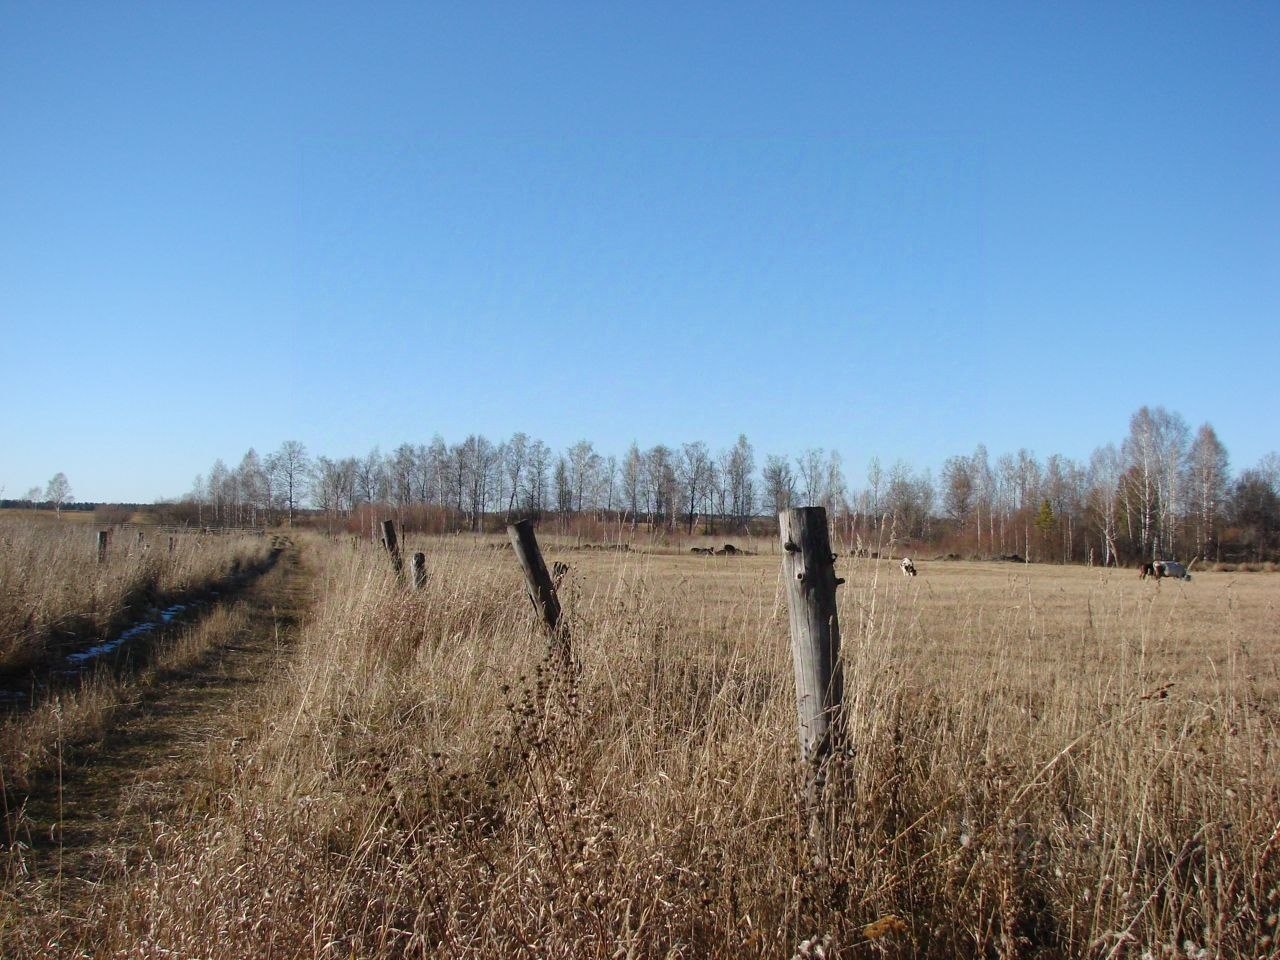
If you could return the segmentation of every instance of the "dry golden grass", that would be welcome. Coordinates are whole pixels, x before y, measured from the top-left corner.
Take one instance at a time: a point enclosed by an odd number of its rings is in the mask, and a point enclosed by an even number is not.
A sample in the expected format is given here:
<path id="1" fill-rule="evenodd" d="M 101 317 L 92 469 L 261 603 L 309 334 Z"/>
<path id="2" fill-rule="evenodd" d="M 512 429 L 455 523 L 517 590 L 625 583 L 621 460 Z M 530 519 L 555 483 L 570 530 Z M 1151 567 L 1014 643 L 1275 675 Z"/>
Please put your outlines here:
<path id="1" fill-rule="evenodd" d="M 114 529 L 106 563 L 97 563 L 96 527 L 39 516 L 20 515 L 0 517 L 0 674 L 12 674 L 32 667 L 43 659 L 106 636 L 127 626 L 148 606 L 215 585 L 233 572 L 263 562 L 272 546 L 268 537 L 238 534 L 214 536 L 141 528 Z"/>
<path id="2" fill-rule="evenodd" d="M 825 799 L 834 834 L 819 852 L 800 807 L 791 665 L 777 556 L 710 558 L 678 554 L 545 550 L 573 566 L 562 592 L 581 672 L 564 672 L 547 661 L 510 552 L 458 537 L 405 545 L 428 552 L 429 584 L 408 594 L 373 547 L 336 544 L 316 559 L 318 602 L 294 666 L 264 713 L 261 739 L 213 754 L 207 786 L 184 821 L 156 823 L 150 859 L 111 878 L 87 916 L 62 918 L 46 948 L 74 957 L 264 957 L 1273 957 L 1280 898 L 1280 761 L 1277 734 L 1280 577 L 1200 574 L 1191 582 L 1140 582 L 1134 572 L 1034 566 L 922 563 L 920 578 L 905 579 L 890 562 L 840 561 L 851 752 L 839 760 Z"/>

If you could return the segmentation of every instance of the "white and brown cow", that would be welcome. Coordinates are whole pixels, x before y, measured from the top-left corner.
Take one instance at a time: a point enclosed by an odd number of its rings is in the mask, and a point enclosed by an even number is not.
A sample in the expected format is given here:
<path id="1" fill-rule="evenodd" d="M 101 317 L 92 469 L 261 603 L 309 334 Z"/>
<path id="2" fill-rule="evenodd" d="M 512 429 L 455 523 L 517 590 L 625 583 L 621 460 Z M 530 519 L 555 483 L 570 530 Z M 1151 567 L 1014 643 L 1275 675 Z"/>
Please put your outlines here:
<path id="1" fill-rule="evenodd" d="M 901 562 L 901 569 L 904 575 L 913 577 L 917 575 L 917 571 L 913 561 L 909 558 L 903 558 Z"/>
<path id="2" fill-rule="evenodd" d="M 1158 560 L 1153 562 L 1142 564 L 1140 570 L 1141 578 L 1146 579 L 1149 575 L 1158 580 L 1164 578 L 1173 578 L 1185 580 L 1190 580 L 1191 576 L 1186 565 L 1177 561 Z"/>

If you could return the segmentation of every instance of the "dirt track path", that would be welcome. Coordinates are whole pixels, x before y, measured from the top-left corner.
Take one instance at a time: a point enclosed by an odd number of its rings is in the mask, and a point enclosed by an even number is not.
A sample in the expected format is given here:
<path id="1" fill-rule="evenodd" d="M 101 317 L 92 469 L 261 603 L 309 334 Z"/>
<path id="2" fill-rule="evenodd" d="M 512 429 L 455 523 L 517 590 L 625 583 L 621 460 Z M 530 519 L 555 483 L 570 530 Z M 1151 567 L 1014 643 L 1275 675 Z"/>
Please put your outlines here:
<path id="1" fill-rule="evenodd" d="M 153 683 L 135 688 L 133 700 L 119 709 L 111 730 L 101 742 L 64 762 L 60 777 L 51 773 L 30 795 L 24 817 L 28 842 L 22 898 L 31 904 L 56 900 L 62 911 L 70 910 L 124 863 L 138 861 L 155 822 L 168 819 L 186 798 L 207 794 L 210 788 L 209 750 L 229 750 L 236 739 L 253 735 L 256 724 L 254 707 L 287 658 L 309 604 L 311 578 L 295 545 L 286 548 L 275 567 L 236 598 L 247 614 L 241 627 L 206 650 L 197 661 L 181 669 L 158 673 Z"/>

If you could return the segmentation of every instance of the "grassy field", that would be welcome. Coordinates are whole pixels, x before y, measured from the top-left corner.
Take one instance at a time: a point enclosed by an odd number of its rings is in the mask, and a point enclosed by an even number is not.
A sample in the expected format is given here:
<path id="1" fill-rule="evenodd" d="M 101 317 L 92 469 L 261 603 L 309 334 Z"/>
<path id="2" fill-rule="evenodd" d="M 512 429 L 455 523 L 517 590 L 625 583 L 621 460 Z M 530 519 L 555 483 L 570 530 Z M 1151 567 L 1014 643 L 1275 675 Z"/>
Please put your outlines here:
<path id="1" fill-rule="evenodd" d="M 108 637 L 141 617 L 145 610 L 217 585 L 236 572 L 264 562 L 272 546 L 269 537 L 240 534 L 215 536 L 148 526 L 90 526 L 67 511 L 60 519 L 49 514 L 8 511 L 0 519 L 0 680 L 17 678 L 49 659 Z M 98 531 L 109 530 L 109 546 L 101 563 L 97 556 Z"/>
<path id="2" fill-rule="evenodd" d="M 935 562 L 906 579 L 890 561 L 839 560 L 850 751 L 839 760 L 824 801 L 835 833 L 819 850 L 802 807 L 786 610 L 778 556 L 705 557 L 670 551 L 613 553 L 544 543 L 546 557 L 572 565 L 562 592 L 580 671 L 564 670 L 547 658 L 511 554 L 498 540 L 410 539 L 406 549 L 427 552 L 429 584 L 416 594 L 396 583 L 376 548 L 344 540 L 311 547 L 315 602 L 288 669 L 262 697 L 253 738 L 210 746 L 199 783 L 183 785 L 185 814 L 154 823 L 143 855 L 103 874 L 96 895 L 73 916 L 49 907 L 38 943 L 72 956 L 331 957 L 1273 957 L 1280 899 L 1279 578 L 1264 574 L 1199 574 L 1191 581 L 1139 582 L 1135 571 Z"/>

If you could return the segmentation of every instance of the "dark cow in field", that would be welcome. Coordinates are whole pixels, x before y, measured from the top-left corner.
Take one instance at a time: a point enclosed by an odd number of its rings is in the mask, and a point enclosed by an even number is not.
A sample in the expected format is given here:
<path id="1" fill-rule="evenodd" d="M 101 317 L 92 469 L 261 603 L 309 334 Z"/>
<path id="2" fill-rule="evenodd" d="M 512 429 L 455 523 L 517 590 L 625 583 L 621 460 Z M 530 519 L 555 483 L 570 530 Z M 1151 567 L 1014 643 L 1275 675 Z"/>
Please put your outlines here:
<path id="1" fill-rule="evenodd" d="M 913 577 L 917 575 L 917 571 L 913 561 L 909 558 L 903 558 L 901 562 L 901 569 L 904 575 Z"/>
<path id="2" fill-rule="evenodd" d="M 551 572 L 552 582 L 557 589 L 569 571 L 569 564 L 557 561 L 553 563 Z"/>

